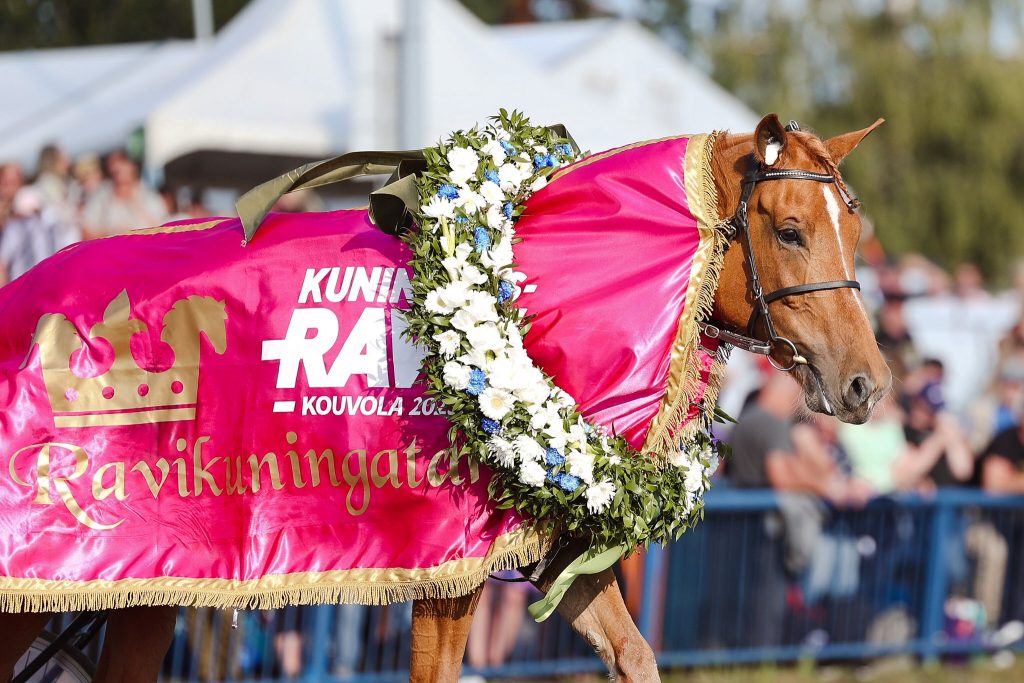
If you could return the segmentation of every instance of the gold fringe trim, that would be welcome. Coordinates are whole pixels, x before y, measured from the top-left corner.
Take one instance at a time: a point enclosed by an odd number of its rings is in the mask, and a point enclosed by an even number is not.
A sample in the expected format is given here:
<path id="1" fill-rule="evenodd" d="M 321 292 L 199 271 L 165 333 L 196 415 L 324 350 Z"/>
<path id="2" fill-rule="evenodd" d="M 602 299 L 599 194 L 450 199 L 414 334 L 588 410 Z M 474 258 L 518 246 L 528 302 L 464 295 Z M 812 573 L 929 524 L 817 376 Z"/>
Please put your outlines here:
<path id="1" fill-rule="evenodd" d="M 0 612 L 41 612 L 92 611 L 139 606 L 173 605 L 178 606 L 250 609 L 271 609 L 294 605 L 337 603 L 379 605 L 422 599 L 454 598 L 469 594 L 484 582 L 491 572 L 518 568 L 541 559 L 550 544 L 549 539 L 524 528 L 499 537 L 486 557 L 453 560 L 436 567 L 419 569 L 361 569 L 298 573 L 266 577 L 250 581 L 169 577 L 107 581 L 65 581 L 0 577 Z M 383 572 L 396 573 L 404 578 L 389 580 L 375 579 Z"/>
<path id="2" fill-rule="evenodd" d="M 648 432 L 643 449 L 664 458 L 677 451 L 679 441 L 693 437 L 702 427 L 702 422 L 713 415 L 725 367 L 725 360 L 720 356 L 712 366 L 701 403 L 705 414 L 685 423 L 689 410 L 702 388 L 700 360 L 696 350 L 700 342 L 699 322 L 710 318 L 727 245 L 723 232 L 716 227 L 719 223 L 718 200 L 711 163 L 715 144 L 718 136 L 717 132 L 702 136 L 692 136 L 687 149 L 685 164 L 688 203 L 697 220 L 700 237 L 700 244 L 694 257 L 694 267 L 671 355 L 668 386 L 660 408 Z"/>

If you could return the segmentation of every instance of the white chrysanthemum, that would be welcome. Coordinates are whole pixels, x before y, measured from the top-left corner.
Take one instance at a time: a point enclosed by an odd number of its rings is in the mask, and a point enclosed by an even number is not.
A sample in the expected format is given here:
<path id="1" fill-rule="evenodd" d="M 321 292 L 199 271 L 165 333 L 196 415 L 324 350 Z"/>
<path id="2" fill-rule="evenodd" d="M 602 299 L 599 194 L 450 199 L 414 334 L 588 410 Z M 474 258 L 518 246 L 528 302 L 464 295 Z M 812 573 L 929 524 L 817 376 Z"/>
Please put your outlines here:
<path id="1" fill-rule="evenodd" d="M 618 466 L 621 462 L 621 457 L 617 455 L 612 455 L 608 457 L 608 461 L 609 465 L 614 466 Z"/>
<path id="2" fill-rule="evenodd" d="M 592 513 L 599 513 L 605 510 L 610 504 L 616 492 L 616 487 L 611 481 L 606 479 L 591 485 L 586 489 L 587 503 L 588 510 Z"/>
<path id="3" fill-rule="evenodd" d="M 540 487 L 544 485 L 546 474 L 545 468 L 537 462 L 532 460 L 524 460 L 521 465 L 520 470 L 520 480 L 525 484 L 536 487 Z"/>
<path id="4" fill-rule="evenodd" d="M 568 452 L 566 459 L 569 466 L 570 474 L 578 477 L 586 483 L 593 484 L 593 475 L 594 457 L 585 451 L 577 450 L 573 450 Z"/>
<path id="5" fill-rule="evenodd" d="M 490 366 L 488 376 L 490 385 L 504 390 L 513 391 L 519 387 L 522 379 L 519 373 L 517 364 L 512 360 L 506 356 L 502 356 L 495 359 Z"/>
<path id="6" fill-rule="evenodd" d="M 514 441 L 514 445 L 519 456 L 523 461 L 534 461 L 541 462 L 545 455 L 545 448 L 532 438 L 526 435 L 520 435 Z"/>
<path id="7" fill-rule="evenodd" d="M 669 454 L 668 459 L 671 465 L 678 467 L 684 467 L 692 465 L 688 452 L 684 449 L 681 448 Z"/>
<path id="8" fill-rule="evenodd" d="M 459 334 L 453 330 L 446 330 L 446 331 L 433 335 L 433 339 L 438 342 L 440 353 L 447 358 L 451 358 L 459 348 L 461 339 Z"/>
<path id="9" fill-rule="evenodd" d="M 453 218 L 455 211 L 455 206 L 454 202 L 436 194 L 422 209 L 423 213 L 428 216 L 436 219 L 445 218 Z"/>
<path id="10" fill-rule="evenodd" d="M 450 177 L 453 182 L 460 185 L 465 184 L 470 178 L 474 176 L 477 170 L 479 162 L 477 151 L 463 147 L 455 147 L 447 153 L 446 158 L 451 169 Z"/>
<path id="11" fill-rule="evenodd" d="M 493 205 L 488 207 L 485 213 L 485 221 L 488 227 L 494 229 L 498 229 L 502 228 L 506 220 L 501 206 Z"/>
<path id="12" fill-rule="evenodd" d="M 481 149 L 482 155 L 490 156 L 496 166 L 502 164 L 506 157 L 506 153 L 503 147 L 498 140 L 492 139 L 485 144 Z"/>
<path id="13" fill-rule="evenodd" d="M 498 436 L 492 436 L 488 443 L 489 449 L 492 455 L 499 464 L 508 467 L 514 466 L 516 461 L 516 454 L 514 446 L 510 441 Z"/>
<path id="14" fill-rule="evenodd" d="M 515 391 L 517 398 L 528 406 L 536 406 L 542 404 L 548 397 L 550 390 L 545 380 L 541 377 L 539 381 L 532 381 L 523 386 L 519 387 Z"/>
<path id="15" fill-rule="evenodd" d="M 443 315 L 450 315 L 454 310 L 454 306 L 450 305 L 448 301 L 444 298 L 441 290 L 433 290 L 427 294 L 425 301 L 425 306 L 428 311 Z"/>
<path id="16" fill-rule="evenodd" d="M 502 189 L 497 184 L 492 181 L 487 181 L 481 184 L 479 194 L 488 206 L 503 205 L 506 200 L 506 196 Z"/>
<path id="17" fill-rule="evenodd" d="M 449 361 L 444 365 L 443 372 L 443 380 L 445 384 L 459 391 L 465 390 L 468 386 L 472 369 L 468 366 L 455 361 Z"/>
<path id="18" fill-rule="evenodd" d="M 478 321 L 467 309 L 461 307 L 452 317 L 450 323 L 452 327 L 465 333 L 467 333 L 477 325 Z"/>
<path id="19" fill-rule="evenodd" d="M 526 177 L 514 163 L 504 163 L 498 170 L 500 185 L 501 189 L 507 192 L 516 192 Z"/>
<path id="20" fill-rule="evenodd" d="M 481 410 L 485 416 L 494 420 L 501 420 L 512 408 L 514 404 L 514 398 L 510 392 L 492 387 L 488 387 L 479 395 L 479 403 Z"/>
<path id="21" fill-rule="evenodd" d="M 505 342 L 498 330 L 497 326 L 493 322 L 488 322 L 471 327 L 466 333 L 469 344 L 474 348 L 480 349 L 484 351 L 498 351 L 505 348 Z"/>

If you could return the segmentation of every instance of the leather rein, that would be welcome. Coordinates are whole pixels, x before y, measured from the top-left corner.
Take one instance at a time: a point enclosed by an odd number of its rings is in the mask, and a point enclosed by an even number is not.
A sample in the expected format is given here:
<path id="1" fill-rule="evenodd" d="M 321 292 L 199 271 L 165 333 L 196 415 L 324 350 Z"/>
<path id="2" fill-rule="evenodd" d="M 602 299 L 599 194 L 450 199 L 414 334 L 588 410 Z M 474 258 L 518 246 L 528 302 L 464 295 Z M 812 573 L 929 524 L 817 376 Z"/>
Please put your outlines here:
<path id="1" fill-rule="evenodd" d="M 798 351 L 794 341 L 778 334 L 769 307 L 771 303 L 786 297 L 820 291 L 846 288 L 861 289 L 857 280 L 836 280 L 801 284 L 781 288 L 765 294 L 762 287 L 751 237 L 748 216 L 748 203 L 758 183 L 776 180 L 800 180 L 824 183 L 838 183 L 834 174 L 794 169 L 771 169 L 752 157 L 751 168 L 743 178 L 741 199 L 733 216 L 718 227 L 724 231 L 729 243 L 741 238 L 751 273 L 750 290 L 754 300 L 754 306 L 744 334 L 730 330 L 715 322 L 701 323 L 704 334 L 753 353 L 766 356 L 771 364 L 780 371 L 789 372 L 799 365 L 811 365 Z M 782 365 L 771 355 L 781 347 L 787 347 L 791 354 L 789 365 Z M 843 199 L 850 211 L 855 210 L 859 202 L 838 184 Z M 767 341 L 755 337 L 756 327 L 763 318 Z M 794 121 L 785 126 L 787 130 L 800 130 Z"/>

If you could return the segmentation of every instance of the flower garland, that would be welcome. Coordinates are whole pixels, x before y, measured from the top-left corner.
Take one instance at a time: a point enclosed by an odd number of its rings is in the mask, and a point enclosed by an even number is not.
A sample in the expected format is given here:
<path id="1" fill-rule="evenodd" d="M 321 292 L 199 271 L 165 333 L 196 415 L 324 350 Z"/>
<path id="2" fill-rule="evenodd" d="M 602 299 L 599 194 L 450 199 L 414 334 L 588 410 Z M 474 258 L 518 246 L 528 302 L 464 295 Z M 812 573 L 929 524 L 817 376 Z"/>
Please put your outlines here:
<path id="1" fill-rule="evenodd" d="M 500 509 L 514 508 L 542 530 L 590 536 L 594 547 L 633 547 L 675 538 L 700 519 L 710 476 L 718 466 L 718 454 L 703 413 L 704 428 L 695 440 L 664 458 L 630 449 L 625 441 L 584 420 L 574 399 L 533 364 L 522 344 L 530 324 L 516 303 L 524 275 L 514 268 L 515 221 L 529 195 L 543 188 L 553 170 L 583 157 L 569 141 L 547 128 L 534 126 L 520 113 L 502 111 L 484 127 L 455 132 L 435 147 L 424 150 L 427 169 L 417 180 L 420 202 L 417 228 L 404 237 L 412 250 L 413 283 L 407 334 L 427 349 L 424 364 L 429 393 L 438 397 L 450 414 L 452 442 L 461 438 L 473 456 L 493 471 L 489 493 Z"/>

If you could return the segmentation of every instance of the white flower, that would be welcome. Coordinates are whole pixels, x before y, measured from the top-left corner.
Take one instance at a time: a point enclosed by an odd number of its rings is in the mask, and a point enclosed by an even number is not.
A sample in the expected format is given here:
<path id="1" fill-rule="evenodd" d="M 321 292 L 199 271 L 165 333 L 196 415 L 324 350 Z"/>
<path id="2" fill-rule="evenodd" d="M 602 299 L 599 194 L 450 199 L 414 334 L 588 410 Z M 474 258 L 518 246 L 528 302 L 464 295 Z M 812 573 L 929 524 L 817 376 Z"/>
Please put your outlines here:
<path id="1" fill-rule="evenodd" d="M 475 150 L 470 149 L 463 147 L 455 147 L 447 153 L 446 158 L 451 169 L 450 178 L 454 183 L 462 185 L 475 175 L 479 162 L 479 158 Z"/>
<path id="2" fill-rule="evenodd" d="M 575 407 L 576 403 L 575 399 L 572 396 L 562 389 L 556 387 L 553 391 L 553 398 L 555 402 L 559 407 L 566 408 Z"/>
<path id="3" fill-rule="evenodd" d="M 455 206 L 454 202 L 435 194 L 427 204 L 423 206 L 422 211 L 425 215 L 436 219 L 445 218 L 450 218 L 454 216 Z"/>
<path id="4" fill-rule="evenodd" d="M 459 348 L 461 339 L 459 334 L 453 330 L 447 330 L 441 333 L 433 335 L 433 339 L 439 343 L 440 353 L 447 358 L 451 358 Z"/>
<path id="5" fill-rule="evenodd" d="M 462 266 L 460 273 L 461 280 L 473 285 L 479 285 L 487 282 L 487 276 L 474 266 L 469 264 L 466 264 Z"/>
<path id="6" fill-rule="evenodd" d="M 696 462 L 687 469 L 684 481 L 684 485 L 688 493 L 696 493 L 702 489 L 704 485 L 704 468 Z"/>
<path id="7" fill-rule="evenodd" d="M 547 184 L 548 180 L 546 176 L 540 176 L 531 184 L 530 188 L 531 192 L 537 192 L 544 188 Z"/>
<path id="8" fill-rule="evenodd" d="M 498 463 L 509 468 L 516 463 L 516 455 L 514 446 L 510 441 L 498 436 L 492 436 L 488 444 L 491 453 Z"/>
<path id="9" fill-rule="evenodd" d="M 480 185 L 480 195 L 488 205 L 502 205 L 506 200 L 505 194 L 498 185 L 491 181 L 486 181 Z"/>
<path id="10" fill-rule="evenodd" d="M 529 406 L 542 404 L 548 397 L 550 390 L 545 380 L 541 376 L 540 381 L 532 381 L 527 384 L 516 389 L 515 393 L 518 399 Z"/>
<path id="11" fill-rule="evenodd" d="M 585 443 L 587 438 L 585 430 L 581 424 L 578 423 L 571 426 L 568 431 L 569 435 L 569 441 L 577 446 L 578 448 L 582 448 Z"/>
<path id="12" fill-rule="evenodd" d="M 671 464 L 676 467 L 683 467 L 692 465 L 689 456 L 689 455 L 685 449 L 680 449 L 668 455 L 668 459 Z"/>
<path id="13" fill-rule="evenodd" d="M 481 322 L 497 322 L 499 318 L 495 307 L 496 301 L 495 297 L 487 292 L 483 291 L 474 291 L 470 293 L 468 301 L 464 306 L 475 319 Z"/>
<path id="14" fill-rule="evenodd" d="M 487 371 L 491 362 L 487 356 L 487 352 L 482 349 L 476 348 L 472 348 L 469 352 L 460 356 L 458 360 L 465 364 L 477 367 L 483 370 Z"/>
<path id="15" fill-rule="evenodd" d="M 509 163 L 504 163 L 498 170 L 499 178 L 501 189 L 507 192 L 516 192 L 526 177 L 515 164 Z"/>
<path id="16" fill-rule="evenodd" d="M 489 382 L 492 386 L 510 391 L 517 389 L 521 380 L 516 363 L 506 356 L 497 358 L 491 363 L 488 376 Z"/>
<path id="17" fill-rule="evenodd" d="M 501 420 L 512 408 L 514 404 L 514 400 L 512 394 L 506 391 L 492 387 L 489 387 L 480 394 L 479 399 L 480 408 L 484 415 L 494 420 Z"/>
<path id="18" fill-rule="evenodd" d="M 486 267 L 492 269 L 492 271 L 499 272 L 512 264 L 513 260 L 513 251 L 511 239 L 503 236 L 498 242 L 493 244 L 490 248 L 482 253 L 480 259 L 481 263 Z"/>
<path id="19" fill-rule="evenodd" d="M 455 361 L 448 361 L 443 368 L 443 380 L 445 384 L 457 390 L 465 390 L 468 386 L 472 369 L 468 366 Z"/>
<path id="20" fill-rule="evenodd" d="M 618 466 L 621 462 L 621 457 L 617 455 L 611 455 L 608 459 L 608 464 L 612 466 Z"/>
<path id="21" fill-rule="evenodd" d="M 468 301 L 471 293 L 468 283 L 461 281 L 454 281 L 437 290 L 445 305 L 454 309 L 461 306 Z"/>
<path id="22" fill-rule="evenodd" d="M 606 479 L 591 485 L 586 489 L 587 503 L 588 510 L 593 513 L 599 513 L 605 510 L 611 502 L 616 492 L 616 487 L 611 481 Z"/>
<path id="23" fill-rule="evenodd" d="M 545 448 L 529 436 L 521 435 L 514 440 L 515 447 L 522 461 L 534 461 L 539 462 L 545 457 Z"/>
<path id="24" fill-rule="evenodd" d="M 544 485 L 546 474 L 545 468 L 537 462 L 530 460 L 524 460 L 520 469 L 520 480 L 525 484 L 536 487 L 540 487 Z"/>
<path id="25" fill-rule="evenodd" d="M 425 306 L 428 311 L 444 315 L 451 314 L 455 308 L 444 299 L 442 290 L 433 290 L 426 295 Z"/>
<path id="26" fill-rule="evenodd" d="M 459 197 L 455 200 L 455 204 L 463 209 L 468 215 L 484 208 L 487 202 L 484 197 L 480 194 L 467 189 L 460 190 Z"/>
<path id="27" fill-rule="evenodd" d="M 548 154 L 548 147 L 541 145 L 535 145 L 534 150 L 537 154 L 544 155 Z"/>
<path id="28" fill-rule="evenodd" d="M 483 324 L 474 326 L 467 331 L 467 339 L 471 347 L 487 351 L 497 351 L 505 348 L 505 342 L 500 334 L 496 325 L 492 322 L 488 322 Z"/>
<path id="29" fill-rule="evenodd" d="M 514 321 L 508 320 L 502 324 L 502 330 L 511 348 L 509 355 L 525 370 L 533 367 L 532 361 L 524 350 L 522 336 L 517 324 Z"/>
<path id="30" fill-rule="evenodd" d="M 465 333 L 474 328 L 477 324 L 478 320 L 465 308 L 461 308 L 451 317 L 451 326 Z"/>
<path id="31" fill-rule="evenodd" d="M 578 477 L 586 483 L 593 484 L 593 473 L 594 457 L 586 452 L 578 450 L 573 450 L 567 454 L 566 459 L 569 466 L 570 474 Z"/>
<path id="32" fill-rule="evenodd" d="M 481 153 L 490 157 L 497 166 L 502 163 L 506 157 L 506 153 L 503 147 L 497 139 L 492 139 L 485 144 L 481 149 Z"/>
<path id="33" fill-rule="evenodd" d="M 717 452 L 712 452 L 708 459 L 709 463 L 706 469 L 706 473 L 709 478 L 714 475 L 717 471 L 720 464 L 720 460 L 719 456 Z"/>
<path id="34" fill-rule="evenodd" d="M 485 217 L 486 224 L 490 227 L 496 229 L 502 227 L 506 220 L 501 206 L 493 205 L 487 209 Z"/>

